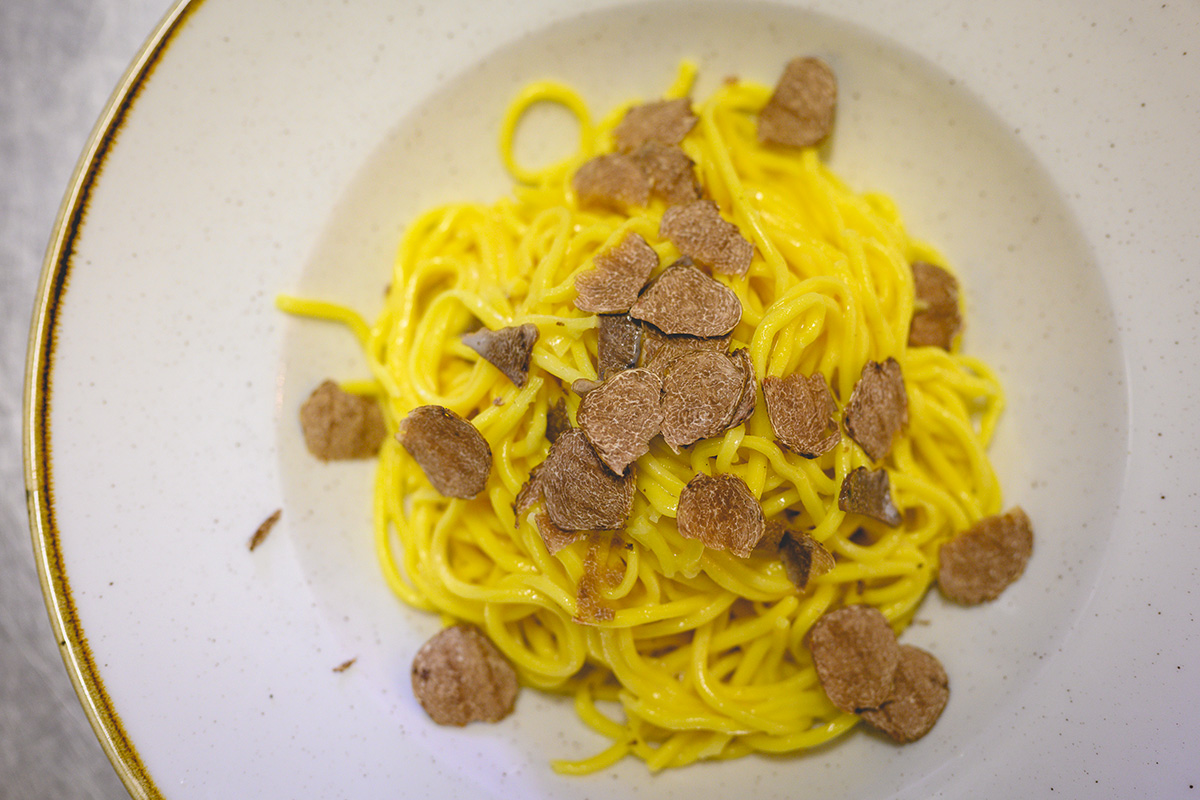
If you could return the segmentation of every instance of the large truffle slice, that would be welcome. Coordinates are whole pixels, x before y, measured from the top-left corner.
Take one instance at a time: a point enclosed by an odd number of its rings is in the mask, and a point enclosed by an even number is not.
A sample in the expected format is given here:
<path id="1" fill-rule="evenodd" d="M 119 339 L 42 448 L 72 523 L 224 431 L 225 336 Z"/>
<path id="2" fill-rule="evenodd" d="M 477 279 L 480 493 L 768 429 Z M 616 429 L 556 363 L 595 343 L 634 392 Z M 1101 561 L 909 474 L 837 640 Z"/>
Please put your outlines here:
<path id="1" fill-rule="evenodd" d="M 730 356 L 736 368 L 742 373 L 743 383 L 741 394 L 733 413 L 726 425 L 727 430 L 742 424 L 752 416 L 757 404 L 757 381 L 756 372 L 748 350 L 743 348 L 733 352 Z"/>
<path id="2" fill-rule="evenodd" d="M 411 675 L 413 690 L 418 701 L 433 720 L 440 725 L 463 726 L 474 721 L 498 722 L 513 711 L 519 686 L 514 669 L 489 639 L 474 626 L 456 625 L 442 630 L 423 645 L 414 658 Z"/>
<path id="3" fill-rule="evenodd" d="M 483 329 L 461 336 L 462 342 L 496 367 L 517 386 L 524 386 L 527 379 L 533 346 L 540 335 L 535 324 L 527 323 L 516 327 L 507 327 L 494 331 Z"/>
<path id="4" fill-rule="evenodd" d="M 652 325 L 643 325 L 642 330 L 642 344 L 640 358 L 641 365 L 655 372 L 661 376 L 665 375 L 667 368 L 678 358 L 686 353 L 701 350 L 709 350 L 722 353 L 727 351 L 731 338 L 729 334 L 719 337 L 706 338 L 687 335 L 669 335 L 662 332 Z"/>
<path id="5" fill-rule="evenodd" d="M 808 636 L 808 643 L 819 680 L 830 701 L 842 711 L 853 713 L 880 706 L 891 697 L 900 658 L 900 653 L 894 632 L 881 612 L 870 605 L 850 605 L 828 612 L 816 621 Z"/>
<path id="6" fill-rule="evenodd" d="M 783 378 L 769 376 L 763 379 L 762 386 L 768 414 L 775 437 L 784 447 L 806 458 L 814 458 L 830 450 L 837 445 L 841 437 L 840 430 L 834 417 L 837 407 L 828 385 L 819 372 L 807 377 L 801 373 L 794 373 Z"/>
<path id="7" fill-rule="evenodd" d="M 735 328 L 742 316 L 742 306 L 735 293 L 727 287 L 692 266 L 672 265 L 648 286 L 630 309 L 630 315 L 634 318 L 650 323 L 666 334 L 683 334 L 705 338 L 723 336 Z"/>
<path id="8" fill-rule="evenodd" d="M 623 527 L 631 509 L 635 488 L 635 469 L 628 469 L 624 477 L 618 476 L 606 467 L 580 429 L 576 428 L 561 435 L 551 447 L 540 475 L 545 508 L 554 524 L 564 531 L 617 529 Z"/>
<path id="9" fill-rule="evenodd" d="M 576 296 L 575 305 L 581 310 L 593 313 L 623 313 L 628 311 L 649 279 L 651 273 L 658 265 L 658 255 L 638 233 L 629 232 L 617 245 L 596 255 L 591 269 L 580 272 L 575 277 Z"/>
<path id="10" fill-rule="evenodd" d="M 661 432 L 666 443 L 675 451 L 702 439 L 713 437 L 726 430 L 738 407 L 744 389 L 744 373 L 727 354 L 705 350 L 696 350 L 677 358 L 668 368 L 662 382 L 662 409 Z"/>
<path id="11" fill-rule="evenodd" d="M 646 369 L 630 369 L 618 373 L 584 396 L 577 411 L 578 424 L 602 461 L 615 473 L 623 475 L 628 465 L 649 450 L 650 442 L 659 432 L 663 419 L 663 413 L 659 401 L 662 383 L 658 376 Z"/>
<path id="12" fill-rule="evenodd" d="M 930 653 L 914 646 L 901 644 L 899 648 L 899 661 L 891 697 L 877 708 L 861 710 L 861 717 L 870 724 L 885 733 L 898 743 L 909 743 L 922 737 L 932 729 L 948 701 L 949 695 L 948 677 L 940 661 Z"/>
<path id="13" fill-rule="evenodd" d="M 639 359 L 642 339 L 642 325 L 625 314 L 604 314 L 599 316 L 598 335 L 598 377 L 603 380 L 623 370 L 635 367 Z"/>
<path id="14" fill-rule="evenodd" d="M 492 454 L 488 443 L 472 424 L 448 409 L 433 404 L 413 409 L 401 423 L 397 438 L 405 449 L 418 464 L 436 490 L 445 496 L 466 499 L 474 498 L 485 488 L 492 464 Z"/>
<path id="15" fill-rule="evenodd" d="M 675 145 L 680 143 L 696 124 L 697 118 L 692 112 L 690 97 L 652 102 L 631 107 L 614 129 L 613 134 L 617 149 L 623 152 L 632 152 L 650 141 L 665 145 Z"/>
<path id="16" fill-rule="evenodd" d="M 859 380 L 856 384 L 846 408 L 845 423 L 849 436 L 862 447 L 865 452 L 874 462 L 884 458 L 891 449 L 893 439 L 908 422 L 908 402 L 903 378 L 899 364 L 891 357 L 882 363 L 870 361 L 864 366 Z"/>
<path id="17" fill-rule="evenodd" d="M 758 120 L 758 137 L 760 141 L 797 147 L 811 146 L 820 143 L 833 128 L 837 102 L 837 83 L 832 68 L 816 57 L 795 58 L 788 63 L 768 102 L 760 112 Z"/>
<path id="18" fill-rule="evenodd" d="M 319 385 L 301 406 L 299 416 L 306 446 L 311 454 L 323 461 L 366 458 L 376 455 L 386 434 L 386 427 L 381 408 L 375 399 L 344 392 L 333 380 L 326 380 Z"/>
<path id="19" fill-rule="evenodd" d="M 686 538 L 699 540 L 707 547 L 718 550 L 727 550 L 740 557 L 748 557 L 765 533 L 765 520 L 760 504 L 743 480 L 732 474 L 710 476 L 698 474 L 682 489 L 678 503 L 676 520 L 680 534 Z"/>
<path id="20" fill-rule="evenodd" d="M 631 154 L 648 179 L 652 194 L 662 197 L 670 205 L 686 203 L 700 199 L 702 192 L 694 168 L 694 163 L 680 147 L 666 145 L 656 142 L 647 142 Z"/>
<path id="21" fill-rule="evenodd" d="M 583 208 L 597 208 L 623 212 L 632 207 L 643 207 L 648 203 L 650 191 L 649 180 L 638 164 L 631 156 L 621 153 L 608 153 L 593 158 L 581 165 L 573 177 L 572 185 Z"/>
<path id="22" fill-rule="evenodd" d="M 919 261 L 912 264 L 915 294 L 915 307 L 910 326 L 908 342 L 910 346 L 933 346 L 949 350 L 955 335 L 961 330 L 962 322 L 958 300 L 959 292 L 957 280 L 946 269 L 924 262 Z"/>
<path id="23" fill-rule="evenodd" d="M 754 249 L 752 244 L 744 238 L 736 226 L 722 218 L 715 203 L 709 200 L 696 200 L 689 203 L 672 206 L 664 212 L 660 225 L 660 235 L 674 243 L 681 253 L 716 272 L 733 275 L 745 275 L 752 261 Z"/>
<path id="24" fill-rule="evenodd" d="M 976 604 L 995 599 L 1013 582 L 1023 574 L 1033 547 L 1033 534 L 1031 522 L 1022 508 L 1015 507 L 1006 513 L 985 518 L 960 535 L 940 547 L 938 583 L 941 590 L 949 598 L 962 604 Z"/>
<path id="25" fill-rule="evenodd" d="M 799 531 L 785 530 L 779 545 L 779 554 L 789 580 L 801 591 L 806 589 L 811 579 L 827 573 L 835 567 L 835 560 L 832 554 L 819 542 L 809 534 Z"/>
<path id="26" fill-rule="evenodd" d="M 844 478 L 839 492 L 838 505 L 841 510 L 871 517 L 893 527 L 900 525 L 902 517 L 891 496 L 889 474 L 885 469 L 871 470 L 865 467 L 857 467 Z"/>

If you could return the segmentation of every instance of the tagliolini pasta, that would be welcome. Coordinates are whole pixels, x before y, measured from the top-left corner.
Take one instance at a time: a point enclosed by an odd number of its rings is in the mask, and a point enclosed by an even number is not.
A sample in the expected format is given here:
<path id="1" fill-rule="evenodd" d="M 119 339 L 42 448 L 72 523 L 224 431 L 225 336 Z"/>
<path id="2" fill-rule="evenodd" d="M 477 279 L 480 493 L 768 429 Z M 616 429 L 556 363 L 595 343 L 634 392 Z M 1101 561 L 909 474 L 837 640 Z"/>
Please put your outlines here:
<path id="1" fill-rule="evenodd" d="M 580 207 L 571 180 L 582 163 L 613 148 L 613 132 L 627 105 L 594 122 L 583 99 L 567 85 L 537 81 L 518 94 L 503 121 L 500 151 L 517 184 L 512 195 L 492 204 L 458 203 L 429 210 L 407 226 L 382 314 L 370 326 L 351 311 L 312 301 L 281 298 L 284 309 L 349 324 L 361 341 L 373 378 L 354 389 L 379 396 L 391 431 L 418 405 L 442 405 L 471 422 L 489 443 L 495 460 L 484 492 L 470 500 L 444 498 L 392 436 L 380 451 L 375 491 L 375 538 L 384 576 L 404 603 L 479 626 L 514 666 L 523 685 L 572 696 L 580 719 L 612 744 L 585 760 L 554 762 L 563 773 L 594 772 L 632 753 L 654 770 L 710 759 L 800 751 L 840 737 L 860 720 L 833 707 L 818 681 L 805 636 L 825 611 L 862 603 L 879 609 L 897 633 L 906 628 L 936 575 L 938 546 L 1001 506 L 1000 489 L 985 452 L 1003 405 L 1002 391 L 988 366 L 955 350 L 907 345 L 914 304 L 913 262 L 943 263 L 935 251 L 910 236 L 888 197 L 851 191 L 820 160 L 818 150 L 760 144 L 754 123 L 771 90 L 755 83 L 730 80 L 694 107 L 698 122 L 682 142 L 706 195 L 755 247 L 747 274 L 721 277 L 743 306 L 729 349 L 747 348 L 756 376 L 821 375 L 833 392 L 840 416 L 867 362 L 897 361 L 908 397 L 908 423 L 882 462 L 872 462 L 849 435 L 815 459 L 802 457 L 777 443 L 759 387 L 755 412 L 744 423 L 674 453 L 659 436 L 635 463 L 636 492 L 624 530 L 586 534 L 551 555 L 529 509 L 515 515 L 513 500 L 548 452 L 547 419 L 560 401 L 573 422 L 580 400 L 571 383 L 597 378 L 597 316 L 577 309 L 575 278 L 632 230 L 652 245 L 662 268 L 680 257 L 675 245 L 658 234 L 666 204 L 658 197 L 628 214 Z M 743 558 L 680 535 L 675 520 L 681 490 L 696 474 L 739 476 L 758 500 L 765 517 L 806 532 L 833 555 L 833 568 L 797 588 L 776 551 L 762 547 Z M 541 102 L 558 103 L 575 115 L 581 130 L 579 151 L 561 163 L 534 170 L 517 163 L 512 143 L 525 111 Z M 539 330 L 527 381 L 519 387 L 461 342 L 461 334 L 483 325 L 492 330 L 527 324 Z M 838 508 L 844 478 L 859 467 L 886 468 L 901 524 L 895 526 Z M 665 97 L 689 96 L 696 70 L 686 62 Z"/>

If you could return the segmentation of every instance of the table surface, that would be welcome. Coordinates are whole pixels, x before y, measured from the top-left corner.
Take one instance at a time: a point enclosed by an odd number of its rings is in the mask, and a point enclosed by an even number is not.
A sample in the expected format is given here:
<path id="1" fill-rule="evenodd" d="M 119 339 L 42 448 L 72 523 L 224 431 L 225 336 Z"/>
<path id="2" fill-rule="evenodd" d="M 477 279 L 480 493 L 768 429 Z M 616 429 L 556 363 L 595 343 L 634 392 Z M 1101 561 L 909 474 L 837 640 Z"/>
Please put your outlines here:
<path id="1" fill-rule="evenodd" d="M 22 448 L 22 395 L 27 334 L 42 261 L 59 205 L 77 160 L 111 92 L 144 41 L 171 4 L 169 0 L 1 0 L 0 5 L 0 798 L 124 798 L 128 795 L 105 756 L 76 697 L 53 639 L 34 563 L 25 504 Z"/>

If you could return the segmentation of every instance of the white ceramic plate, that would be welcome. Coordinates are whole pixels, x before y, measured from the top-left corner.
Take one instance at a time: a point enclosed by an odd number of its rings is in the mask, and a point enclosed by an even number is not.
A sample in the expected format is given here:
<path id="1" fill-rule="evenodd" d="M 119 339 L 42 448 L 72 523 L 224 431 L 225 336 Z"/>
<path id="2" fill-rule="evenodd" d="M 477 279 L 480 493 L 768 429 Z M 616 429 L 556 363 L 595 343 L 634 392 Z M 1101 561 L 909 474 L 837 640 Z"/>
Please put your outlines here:
<path id="1" fill-rule="evenodd" d="M 48 257 L 31 347 L 27 437 L 31 519 L 52 619 L 83 704 L 132 794 L 164 797 L 593 796 L 698 797 L 893 796 L 1189 795 L 1200 778 L 1182 743 L 1198 739 L 1196 592 L 1196 383 L 1185 368 L 1197 350 L 1196 211 L 1200 7 L 1102 2 L 1070 9 L 1033 1 L 809 4 L 556 2 L 411 4 L 204 0 L 172 12 L 119 86 L 71 185 Z M 305 455 L 295 422 L 298 403 L 322 377 L 363 375 L 355 344 L 343 330 L 284 318 L 271 304 L 278 291 L 324 296 L 375 313 L 404 220 L 439 199 L 496 197 L 507 189 L 495 146 L 499 116 L 519 85 L 542 76 L 572 81 L 595 108 L 661 93 L 681 56 L 699 61 L 704 91 L 732 72 L 771 83 L 789 56 L 821 54 L 837 69 L 843 98 L 830 162 L 856 187 L 891 193 L 916 234 L 937 244 L 963 275 L 970 317 L 966 347 L 997 365 L 1011 397 L 994 454 L 1010 502 L 1020 502 L 1037 521 L 1037 551 L 1026 575 L 994 605 L 952 609 L 931 595 L 906 639 L 935 648 L 952 675 L 953 699 L 931 736 L 900 749 L 859 733 L 809 756 L 706 764 L 653 777 L 632 759 L 589 779 L 556 777 L 546 759 L 585 755 L 600 745 L 564 704 L 527 691 L 503 724 L 448 730 L 431 725 L 409 694 L 407 672 L 413 652 L 438 623 L 399 604 L 380 580 L 368 531 L 370 464 L 319 465 Z M 284 517 L 262 548 L 248 553 L 248 536 L 277 507 Z M 558 147 L 566 133 L 549 122 L 523 143 Z"/>

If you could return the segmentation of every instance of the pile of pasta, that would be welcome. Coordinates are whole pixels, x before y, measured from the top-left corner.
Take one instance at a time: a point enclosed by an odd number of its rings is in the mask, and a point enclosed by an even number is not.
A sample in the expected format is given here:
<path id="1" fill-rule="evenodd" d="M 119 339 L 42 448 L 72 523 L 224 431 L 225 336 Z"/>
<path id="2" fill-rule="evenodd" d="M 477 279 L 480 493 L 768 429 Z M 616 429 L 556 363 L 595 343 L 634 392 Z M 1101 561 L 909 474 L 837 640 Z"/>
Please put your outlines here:
<path id="1" fill-rule="evenodd" d="M 633 754 L 654 770 L 748 754 L 797 752 L 826 743 L 857 725 L 859 715 L 836 708 L 821 686 L 806 637 L 825 613 L 854 604 L 877 608 L 896 634 L 909 624 L 937 574 L 939 546 L 1001 508 L 1000 488 L 985 451 L 1003 405 L 1002 391 L 989 366 L 951 346 L 914 346 L 908 341 L 915 312 L 913 263 L 944 265 L 937 251 L 910 236 L 888 197 L 851 191 L 821 160 L 819 147 L 782 146 L 759 138 L 758 117 L 772 94 L 769 86 L 729 79 L 705 100 L 689 101 L 697 120 L 680 142 L 704 194 L 754 247 L 744 275 L 713 274 L 742 304 L 727 347 L 746 351 L 756 377 L 754 410 L 742 423 L 677 450 L 657 436 L 631 467 L 635 487 L 630 513 L 620 530 L 590 531 L 550 547 L 536 521 L 540 506 L 516 501 L 550 451 L 556 412 L 574 425 L 582 397 L 571 389 L 596 385 L 599 316 L 578 309 L 576 279 L 633 232 L 650 244 L 662 270 L 684 255 L 659 230 L 669 203 L 655 193 L 642 205 L 621 209 L 582 202 L 574 180 L 583 164 L 614 149 L 614 131 L 634 102 L 596 119 L 573 88 L 549 81 L 530 84 L 514 99 L 503 122 L 500 151 L 515 181 L 512 194 L 491 204 L 457 203 L 432 209 L 410 222 L 400 247 L 383 312 L 370 325 L 349 310 L 312 301 L 286 300 L 289 311 L 345 322 L 360 339 L 372 377 L 350 389 L 379 397 L 391 433 L 418 406 L 440 406 L 469 421 L 489 445 L 494 460 L 482 492 L 470 499 L 444 496 L 393 435 L 380 449 L 373 510 L 378 554 L 388 583 L 403 602 L 479 628 L 513 667 L 522 685 L 570 696 L 580 720 L 612 743 L 589 758 L 553 763 L 563 773 L 590 773 Z M 898 364 L 907 398 L 907 422 L 883 457 L 873 460 L 851 436 L 842 435 L 828 451 L 806 457 L 778 442 L 761 390 L 762 380 L 799 374 L 823 378 L 835 403 L 835 426 L 867 364 Z M 745 557 L 681 535 L 676 519 L 681 491 L 698 475 L 736 475 L 756 498 L 766 522 L 816 543 L 833 558 L 799 585 L 775 547 L 758 546 Z M 580 148 L 566 160 L 539 169 L 521 166 L 514 155 L 515 134 L 526 112 L 536 103 L 557 103 L 574 114 L 580 129 Z M 527 376 L 521 386 L 463 341 L 464 333 L 536 326 Z M 885 471 L 898 518 L 889 521 L 840 508 L 839 494 L 847 477 L 859 469 Z M 663 98 L 690 98 L 697 70 L 686 62 Z"/>

